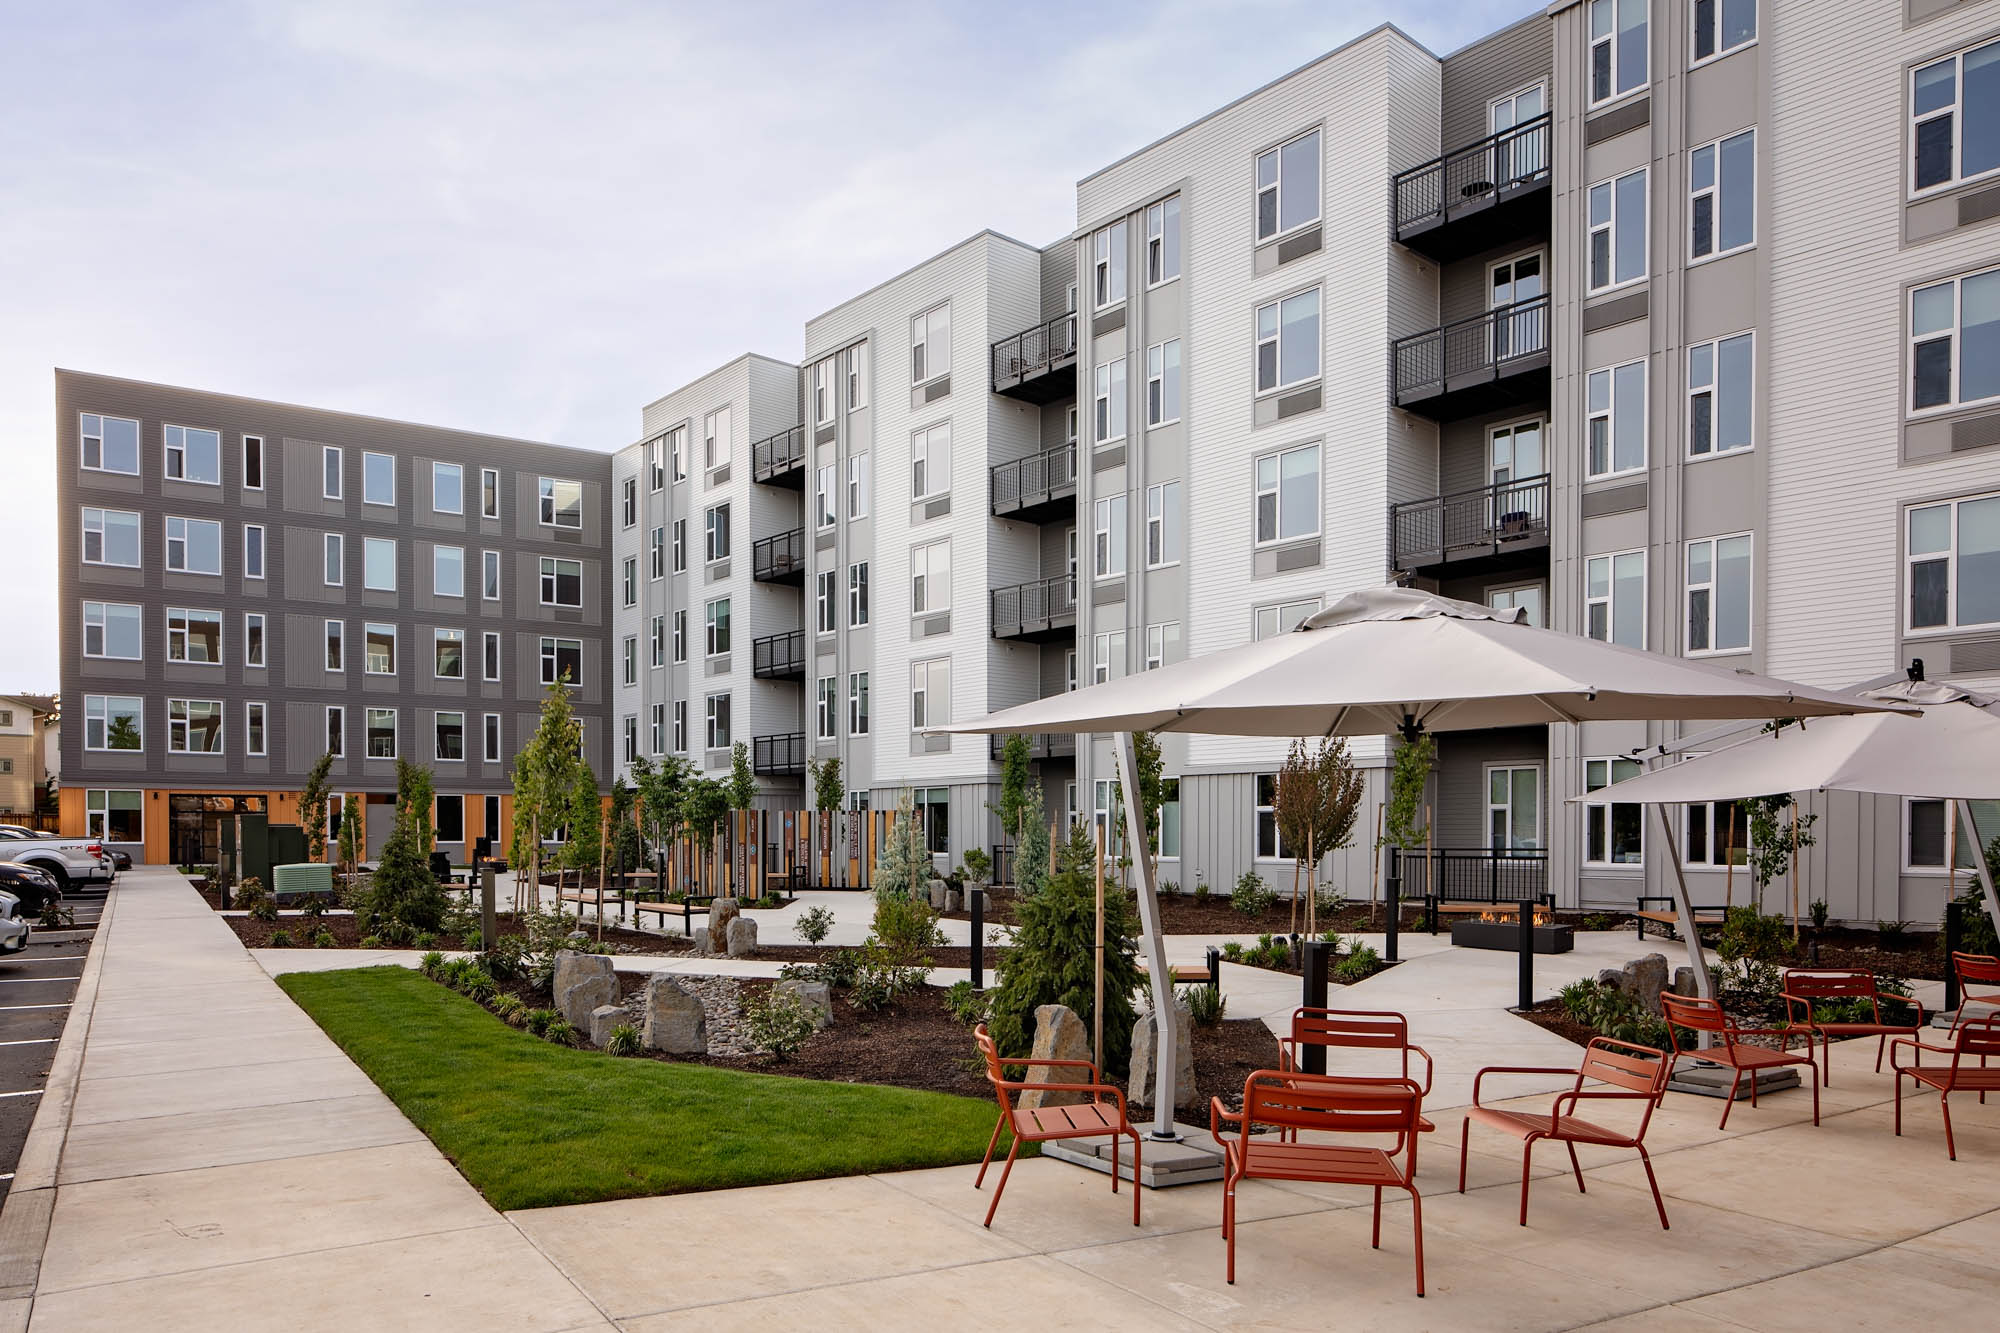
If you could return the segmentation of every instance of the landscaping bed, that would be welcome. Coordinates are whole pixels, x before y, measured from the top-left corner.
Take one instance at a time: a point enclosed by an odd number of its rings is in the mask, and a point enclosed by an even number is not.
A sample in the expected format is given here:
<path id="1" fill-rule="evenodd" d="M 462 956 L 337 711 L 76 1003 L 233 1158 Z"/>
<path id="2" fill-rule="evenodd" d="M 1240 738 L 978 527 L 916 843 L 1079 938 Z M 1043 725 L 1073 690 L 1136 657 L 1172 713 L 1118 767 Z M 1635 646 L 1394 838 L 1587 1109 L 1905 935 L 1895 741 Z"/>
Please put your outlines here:
<path id="1" fill-rule="evenodd" d="M 1227 892 L 1198 896 L 1192 893 L 1162 892 L 1159 896 L 1163 932 L 1169 935 L 1234 935 L 1290 932 L 1294 927 L 1290 901 L 1283 898 L 1248 915 L 1235 909 Z M 1336 911 L 1322 911 L 1318 919 L 1320 930 L 1353 933 L 1383 930 L 1383 908 L 1349 902 Z M 989 887 L 983 920 L 988 925 L 1014 925 L 1014 895 L 1010 886 Z M 1413 929 L 1422 915 L 1421 905 L 1414 907 L 1405 902 L 1402 914 L 1403 930 Z M 948 919 L 970 921 L 970 913 L 964 910 L 943 914 Z M 1303 904 L 1296 929 L 1304 931 Z M 1107 892 L 1132 892 L 1107 884 Z"/>

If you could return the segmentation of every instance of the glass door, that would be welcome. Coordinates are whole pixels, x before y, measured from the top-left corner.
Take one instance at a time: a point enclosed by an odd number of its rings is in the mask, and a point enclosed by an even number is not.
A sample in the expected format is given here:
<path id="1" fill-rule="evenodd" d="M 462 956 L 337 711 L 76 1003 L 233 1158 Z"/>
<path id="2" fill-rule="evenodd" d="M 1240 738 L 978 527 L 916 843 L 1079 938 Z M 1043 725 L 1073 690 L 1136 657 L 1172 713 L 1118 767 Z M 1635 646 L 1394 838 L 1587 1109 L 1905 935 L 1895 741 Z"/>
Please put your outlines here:
<path id="1" fill-rule="evenodd" d="M 1489 848 L 1497 854 L 1540 850 L 1541 770 L 1536 766 L 1488 766 L 1487 771 Z"/>
<path id="2" fill-rule="evenodd" d="M 1544 255 L 1540 251 L 1495 263 L 1489 269 L 1489 310 L 1499 312 L 1546 295 Z M 1546 329 L 1547 309 L 1545 305 L 1537 305 L 1531 308 L 1498 315 L 1494 318 L 1492 355 L 1495 362 L 1516 355 L 1545 350 L 1547 346 Z"/>
<path id="3" fill-rule="evenodd" d="M 1545 170 L 1547 165 L 1546 126 L 1525 134 L 1508 136 L 1498 140 L 1494 149 L 1494 183 L 1500 188 L 1535 178 Z M 1545 85 L 1538 84 L 1493 101 L 1489 107 L 1489 132 L 1498 135 L 1534 120 L 1547 110 Z"/>
<path id="4" fill-rule="evenodd" d="M 1489 481 L 1492 495 L 1490 521 L 1497 532 L 1525 532 L 1542 525 L 1545 521 L 1545 491 L 1538 480 L 1546 474 L 1544 422 L 1536 420 L 1496 426 L 1489 433 Z"/>

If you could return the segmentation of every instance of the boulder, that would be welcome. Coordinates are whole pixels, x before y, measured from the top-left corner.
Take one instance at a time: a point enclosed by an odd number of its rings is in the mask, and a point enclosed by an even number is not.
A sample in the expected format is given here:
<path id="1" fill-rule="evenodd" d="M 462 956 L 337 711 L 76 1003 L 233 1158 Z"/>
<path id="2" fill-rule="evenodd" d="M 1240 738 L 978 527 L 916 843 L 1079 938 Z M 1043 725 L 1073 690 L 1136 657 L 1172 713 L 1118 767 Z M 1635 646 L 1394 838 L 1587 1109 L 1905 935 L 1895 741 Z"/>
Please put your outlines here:
<path id="1" fill-rule="evenodd" d="M 665 974 L 656 974 L 648 980 L 644 993 L 642 1042 L 648 1048 L 675 1054 L 706 1054 L 708 1045 L 705 1011 L 698 997 Z"/>
<path id="2" fill-rule="evenodd" d="M 691 946 L 692 952 L 699 956 L 714 956 L 717 952 L 712 943 L 713 936 L 711 927 L 700 927 L 693 932 Z"/>
<path id="3" fill-rule="evenodd" d="M 1093 1058 L 1088 1029 L 1074 1012 L 1065 1006 L 1052 1004 L 1037 1007 L 1031 1057 L 1037 1059 L 1064 1059 L 1089 1060 Z M 1020 1109 L 1035 1109 L 1046 1106 L 1081 1104 L 1090 1099 L 1083 1093 L 1045 1092 L 1032 1090 L 1021 1094 Z M 1035 1081 L 1054 1083 L 1090 1083 L 1089 1070 L 1075 1067 L 1038 1067 L 1031 1067 L 1030 1074 Z"/>
<path id="4" fill-rule="evenodd" d="M 551 989 L 558 1010 L 564 1019 L 580 1031 L 589 1031 L 592 1011 L 602 1005 L 615 1005 L 620 997 L 610 956 L 563 950 L 556 954 Z"/>
<path id="5" fill-rule="evenodd" d="M 942 909 L 946 914 L 955 913 L 964 910 L 964 894 L 959 890 L 947 888 L 944 897 L 944 905 Z"/>
<path id="6" fill-rule="evenodd" d="M 1696 974 L 1692 967 L 1684 965 L 1675 969 L 1671 989 L 1678 996 L 1694 997 L 1698 994 Z"/>
<path id="7" fill-rule="evenodd" d="M 943 879 L 932 879 L 928 882 L 927 889 L 930 904 L 933 910 L 941 912 L 946 910 L 947 896 L 950 892 L 949 887 Z"/>
<path id="8" fill-rule="evenodd" d="M 727 954 L 731 958 L 745 957 L 755 952 L 758 945 L 758 927 L 754 919 L 738 915 L 729 922 L 725 941 Z"/>
<path id="9" fill-rule="evenodd" d="M 608 1045 L 613 1028 L 631 1023 L 631 1013 L 621 1005 L 601 1005 L 592 1010 L 589 1017 L 589 1036 L 594 1047 L 602 1048 Z"/>
<path id="10" fill-rule="evenodd" d="M 1616 968 L 1605 968 L 1598 971 L 1595 978 L 1598 985 L 1613 988 L 1621 988 L 1623 981 L 1623 974 L 1621 970 Z"/>
<path id="11" fill-rule="evenodd" d="M 1130 1100 L 1151 1107 L 1157 1076 L 1157 1038 L 1154 1012 L 1150 1008 L 1136 1021 L 1132 1037 L 1129 1089 Z M 1176 1108 L 1192 1108 L 1198 1103 L 1192 1048 L 1192 1016 L 1186 1001 L 1176 998 L 1174 1070 L 1175 1103 Z"/>
<path id="12" fill-rule="evenodd" d="M 728 940 L 728 928 L 731 922 L 740 916 L 741 905 L 738 899 L 731 897 L 719 897 L 711 904 L 708 927 L 710 939 L 718 945 Z"/>
<path id="13" fill-rule="evenodd" d="M 793 995 L 810 1011 L 814 1014 L 816 1026 L 822 1030 L 833 1023 L 833 1010 L 830 985 L 822 981 L 796 980 L 780 980 L 773 987 L 774 993 L 787 993 Z"/>
<path id="14" fill-rule="evenodd" d="M 1620 972 L 1619 988 L 1644 1007 L 1648 1013 L 1658 1015 L 1664 1013 L 1659 994 L 1666 988 L 1669 975 L 1669 966 L 1664 954 L 1654 953 L 1628 962 Z"/>

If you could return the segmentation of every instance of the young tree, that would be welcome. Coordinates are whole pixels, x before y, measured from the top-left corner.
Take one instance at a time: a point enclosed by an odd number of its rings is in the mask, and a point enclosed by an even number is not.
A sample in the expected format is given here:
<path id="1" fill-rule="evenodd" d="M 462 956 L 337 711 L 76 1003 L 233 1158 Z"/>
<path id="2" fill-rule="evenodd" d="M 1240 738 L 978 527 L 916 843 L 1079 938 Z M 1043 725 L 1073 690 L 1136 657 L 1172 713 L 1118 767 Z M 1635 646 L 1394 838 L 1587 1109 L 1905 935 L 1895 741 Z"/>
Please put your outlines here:
<path id="1" fill-rule="evenodd" d="M 419 855 L 427 860 L 435 845 L 434 806 L 435 802 L 435 785 L 432 770 L 426 766 L 412 763 L 407 766 L 407 781 L 403 765 L 399 760 L 398 783 L 398 818 L 409 820 Z"/>
<path id="2" fill-rule="evenodd" d="M 1436 763 L 1435 738 L 1425 732 L 1414 743 L 1406 742 L 1395 749 L 1391 764 L 1382 833 L 1375 850 L 1392 846 L 1408 852 L 1423 844 L 1429 832 L 1424 816 L 1424 796 L 1429 776 Z"/>
<path id="3" fill-rule="evenodd" d="M 690 781 L 683 802 L 686 824 L 700 851 L 705 874 L 709 871 L 708 862 L 719 826 L 730 807 L 728 786 L 723 781 L 695 775 Z"/>
<path id="4" fill-rule="evenodd" d="M 1025 822 L 1030 815 L 1028 800 L 1031 782 L 1032 747 L 1028 735 L 1015 733 L 1007 736 L 1003 744 L 1001 760 L 1001 789 L 996 811 L 1007 834 L 1018 840 Z"/>
<path id="5" fill-rule="evenodd" d="M 308 843 L 308 855 L 310 860 L 317 862 L 325 860 L 328 790 L 328 778 L 332 762 L 331 753 L 323 753 L 309 770 L 299 798 L 300 822 Z"/>
<path id="6" fill-rule="evenodd" d="M 530 909 L 539 904 L 542 843 L 565 817 L 575 784 L 574 773 L 581 765 L 581 728 L 574 716 L 567 685 L 558 681 L 545 687 L 538 726 L 517 757 L 514 775 L 515 820 L 514 850 L 517 873 L 524 873 L 530 888 Z"/>
<path id="7" fill-rule="evenodd" d="M 365 912 L 368 927 L 375 933 L 389 932 L 391 938 L 404 938 L 417 932 L 434 932 L 440 928 L 446 905 L 445 895 L 428 863 L 427 842 L 432 835 L 429 799 L 433 786 L 428 768 L 398 759 L 395 822 L 371 881 Z"/>
<path id="8" fill-rule="evenodd" d="M 338 838 L 337 860 L 342 874 L 350 876 L 357 872 L 362 844 L 362 804 L 358 794 L 349 793 L 344 800 Z"/>
<path id="9" fill-rule="evenodd" d="M 1317 879 L 1319 863 L 1327 853 L 1350 846 L 1365 789 L 1364 777 L 1354 765 L 1344 740 L 1323 738 L 1310 748 L 1302 739 L 1294 741 L 1278 777 L 1275 812 L 1284 844 L 1294 853 L 1293 928 L 1297 929 L 1299 904 L 1298 875 L 1304 870 L 1307 888 L 1306 929 L 1309 934 L 1317 932 Z"/>
<path id="10" fill-rule="evenodd" d="M 751 808 L 757 795 L 757 786 L 749 755 L 749 747 L 745 742 L 737 741 L 732 748 L 731 774 L 726 784 L 728 807 L 735 810 L 747 810 Z"/>
<path id="11" fill-rule="evenodd" d="M 906 788 L 899 793 L 897 809 L 888 832 L 878 847 L 872 874 L 873 891 L 878 900 L 888 897 L 923 898 L 933 869 L 923 830 L 915 814 L 913 790 Z"/>
<path id="12" fill-rule="evenodd" d="M 1050 848 L 1049 831 L 1042 818 L 1040 784 L 1031 784 L 1029 791 L 1029 804 L 1021 818 L 1020 833 L 1014 856 L 1013 877 L 1016 894 L 1023 897 L 1038 894 L 1050 879 L 1049 860 Z"/>
<path id="13" fill-rule="evenodd" d="M 619 870 L 629 870 L 642 864 L 645 854 L 637 819 L 637 792 L 621 778 L 614 782 L 611 794 L 609 817 L 611 832 L 610 858 Z M 643 757 L 632 765 L 636 776 Z"/>
<path id="14" fill-rule="evenodd" d="M 1749 799 L 1743 803 L 1748 812 L 1749 831 L 1748 866 L 1752 875 L 1758 912 L 1763 914 L 1766 886 L 1790 870 L 1797 851 L 1815 845 L 1816 840 L 1811 830 L 1818 819 L 1815 813 L 1799 812 L 1790 794 L 1773 794 Z M 1797 920 L 1794 912 L 1794 934 L 1796 943 Z"/>
<path id="15" fill-rule="evenodd" d="M 577 871 L 579 884 L 583 882 L 585 873 L 598 865 L 603 850 L 602 827 L 603 809 L 596 777 L 587 765 L 579 761 L 573 767 L 565 801 L 564 816 L 569 835 L 562 852 L 562 864 L 565 869 Z"/>
<path id="16" fill-rule="evenodd" d="M 841 761 L 836 757 L 821 761 L 813 760 L 808 762 L 808 771 L 812 786 L 814 808 L 821 813 L 829 813 L 838 809 L 845 794 L 841 773 Z"/>
<path id="17" fill-rule="evenodd" d="M 682 755 L 666 755 L 655 765 L 641 755 L 632 766 L 637 792 L 642 826 L 649 842 L 656 848 L 662 847 L 680 834 L 686 819 L 685 802 L 694 771 L 691 762 Z"/>

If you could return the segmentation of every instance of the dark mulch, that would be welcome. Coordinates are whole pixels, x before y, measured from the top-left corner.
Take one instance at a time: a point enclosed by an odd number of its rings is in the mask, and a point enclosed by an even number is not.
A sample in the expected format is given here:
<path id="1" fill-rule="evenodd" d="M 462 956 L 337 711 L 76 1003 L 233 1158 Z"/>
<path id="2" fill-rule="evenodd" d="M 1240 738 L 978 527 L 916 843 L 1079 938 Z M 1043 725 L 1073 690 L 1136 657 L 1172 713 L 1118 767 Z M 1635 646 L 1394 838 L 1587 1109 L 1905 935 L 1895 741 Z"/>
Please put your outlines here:
<path id="1" fill-rule="evenodd" d="M 1598 1034 L 1595 1029 L 1575 1021 L 1567 1016 L 1559 999 L 1550 999 L 1539 1003 L 1527 1011 L 1514 1011 L 1527 1020 L 1580 1046 L 1585 1045 Z"/>
<path id="2" fill-rule="evenodd" d="M 1227 894 L 1212 894 L 1203 899 L 1190 893 L 1163 893 L 1160 897 L 1162 924 L 1165 934 L 1280 934 L 1304 930 L 1303 913 L 1295 924 L 1290 903 L 1284 899 L 1253 917 L 1234 911 Z M 1320 930 L 1353 933 L 1383 929 L 1383 909 L 1362 904 L 1350 904 L 1337 913 L 1322 913 L 1318 922 Z M 983 920 L 990 925 L 1014 925 L 1014 896 L 1010 887 L 989 888 Z M 1402 915 L 1405 930 L 1413 927 L 1422 910 L 1405 906 Z M 952 920 L 970 921 L 970 913 L 963 910 L 946 914 Z"/>

